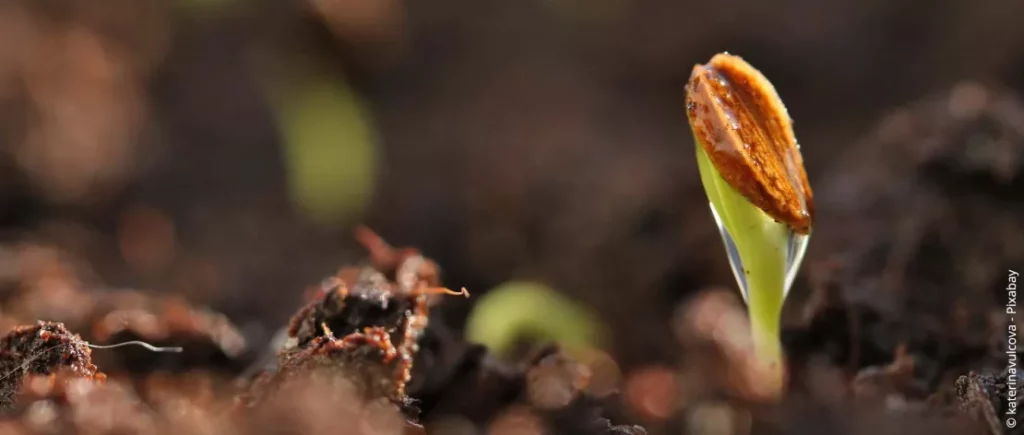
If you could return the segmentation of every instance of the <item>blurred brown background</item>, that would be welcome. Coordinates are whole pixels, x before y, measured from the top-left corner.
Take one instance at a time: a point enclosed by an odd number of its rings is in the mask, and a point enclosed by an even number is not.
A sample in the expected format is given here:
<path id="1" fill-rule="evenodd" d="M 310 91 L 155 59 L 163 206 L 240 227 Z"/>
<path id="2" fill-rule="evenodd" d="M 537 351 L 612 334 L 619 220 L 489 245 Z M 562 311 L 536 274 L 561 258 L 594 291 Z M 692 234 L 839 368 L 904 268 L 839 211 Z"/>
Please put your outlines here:
<path id="1" fill-rule="evenodd" d="M 681 101 L 690 68 L 722 50 L 743 56 L 772 80 L 794 117 L 812 185 L 823 204 L 807 270 L 838 249 L 832 241 L 852 230 L 827 216 L 866 200 L 843 180 L 849 156 L 897 106 L 946 91 L 965 79 L 1006 86 L 1006 96 L 1024 87 L 1024 3 L 1003 1 L 743 1 L 697 2 L 637 0 L 354 0 L 293 2 L 229 0 L 13 0 L 0 3 L 0 230 L 8 243 L 33 239 L 59 245 L 93 268 L 97 284 L 178 292 L 222 310 L 259 342 L 297 307 L 304 289 L 362 254 L 349 237 L 352 225 L 363 221 L 396 245 L 418 246 L 442 265 L 448 287 L 467 287 L 477 295 L 510 279 L 539 279 L 595 309 L 614 329 L 613 348 L 622 366 L 676 359 L 668 325 L 676 306 L 700 288 L 734 285 L 697 176 L 692 143 Z M 444 316 L 454 327 L 462 324 L 472 300 L 446 303 Z M 1013 162 L 1024 158 L 1011 152 L 1006 184 L 1021 184 Z M 1012 204 L 1019 218 L 1020 196 L 1002 195 L 994 204 Z M 1005 235 L 1018 241 L 1024 231 Z"/>

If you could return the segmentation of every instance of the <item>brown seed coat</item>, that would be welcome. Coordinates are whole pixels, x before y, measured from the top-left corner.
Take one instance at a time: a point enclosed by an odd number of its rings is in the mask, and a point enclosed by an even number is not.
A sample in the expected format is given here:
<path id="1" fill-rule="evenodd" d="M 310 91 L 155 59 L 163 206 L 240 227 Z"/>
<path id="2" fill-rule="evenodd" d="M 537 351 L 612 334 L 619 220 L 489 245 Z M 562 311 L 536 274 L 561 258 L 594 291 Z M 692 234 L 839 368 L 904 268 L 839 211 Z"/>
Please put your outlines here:
<path id="1" fill-rule="evenodd" d="M 696 138 L 726 182 L 760 209 L 777 221 L 785 223 L 794 231 L 801 234 L 809 234 L 814 211 L 813 197 L 788 113 L 773 86 L 761 73 L 739 57 L 724 53 L 714 56 L 707 65 L 695 65 L 687 87 L 686 100 L 688 117 Z"/>

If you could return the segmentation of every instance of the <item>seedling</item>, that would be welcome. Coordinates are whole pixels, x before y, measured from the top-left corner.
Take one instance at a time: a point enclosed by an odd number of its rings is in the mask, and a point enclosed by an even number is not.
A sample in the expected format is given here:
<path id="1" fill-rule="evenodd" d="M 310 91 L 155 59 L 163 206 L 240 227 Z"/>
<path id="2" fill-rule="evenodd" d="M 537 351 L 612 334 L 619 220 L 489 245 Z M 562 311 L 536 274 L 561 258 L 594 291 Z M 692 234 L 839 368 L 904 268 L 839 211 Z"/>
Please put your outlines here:
<path id="1" fill-rule="evenodd" d="M 811 191 L 788 113 L 771 83 L 758 71 L 739 57 L 724 53 L 714 56 L 708 64 L 695 66 L 687 86 L 686 101 L 687 115 L 697 143 L 696 152 L 702 183 L 708 196 L 712 213 L 721 233 L 731 266 L 747 306 L 752 328 L 753 351 L 763 367 L 769 370 L 771 380 L 781 386 L 783 378 L 783 355 L 779 339 L 780 319 L 784 301 L 801 262 L 809 239 L 814 209 Z"/>

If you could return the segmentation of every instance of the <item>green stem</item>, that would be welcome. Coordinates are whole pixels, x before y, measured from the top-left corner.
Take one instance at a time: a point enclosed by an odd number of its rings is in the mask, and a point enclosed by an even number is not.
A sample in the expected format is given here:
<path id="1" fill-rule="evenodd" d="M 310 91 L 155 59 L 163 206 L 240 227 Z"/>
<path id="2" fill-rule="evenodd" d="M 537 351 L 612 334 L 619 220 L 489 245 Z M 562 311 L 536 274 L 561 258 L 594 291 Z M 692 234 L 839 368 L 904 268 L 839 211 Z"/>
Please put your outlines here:
<path id="1" fill-rule="evenodd" d="M 723 225 L 735 244 L 741 261 L 742 272 L 746 285 L 746 298 L 752 331 L 753 349 L 761 365 L 766 368 L 773 381 L 781 385 L 783 378 L 783 354 L 779 338 L 781 314 L 785 297 L 786 260 L 788 239 L 791 235 L 789 229 L 785 224 L 776 222 L 741 195 L 725 181 L 711 163 L 702 146 L 697 145 L 698 168 L 710 201 Z"/>
<path id="2" fill-rule="evenodd" d="M 781 249 L 764 252 L 768 249 L 761 249 L 762 255 L 747 256 L 745 264 L 749 289 L 748 302 L 748 309 L 751 323 L 753 344 L 755 353 L 763 364 L 770 368 L 770 372 L 781 382 L 783 355 L 779 339 L 784 298 L 784 281 L 785 255 Z M 754 249 L 745 249 L 738 246 L 739 252 L 750 252 Z M 768 240 L 772 234 L 764 234 Z M 765 243 L 761 246 L 770 246 L 772 243 Z"/>

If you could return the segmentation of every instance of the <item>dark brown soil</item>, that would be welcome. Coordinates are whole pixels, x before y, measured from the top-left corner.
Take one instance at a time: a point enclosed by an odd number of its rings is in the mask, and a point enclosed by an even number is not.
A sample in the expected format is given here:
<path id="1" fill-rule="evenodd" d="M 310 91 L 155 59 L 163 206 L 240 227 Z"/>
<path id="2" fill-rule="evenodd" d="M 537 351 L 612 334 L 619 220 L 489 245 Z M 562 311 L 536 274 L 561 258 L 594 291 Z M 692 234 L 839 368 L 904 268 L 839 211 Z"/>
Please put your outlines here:
<path id="1" fill-rule="evenodd" d="M 732 2 L 439 0 L 431 2 L 304 2 L 12 1 L 0 5 L 0 325 L 4 328 L 0 433 L 469 433 L 987 434 L 1008 432 L 1007 274 L 1024 269 L 1024 35 L 1022 4 L 997 0 L 966 2 Z M 700 185 L 682 91 L 693 65 L 724 49 L 744 57 L 771 79 L 792 116 L 816 202 L 810 250 L 787 305 L 784 339 L 789 365 L 789 392 L 776 404 L 752 372 L 743 347 L 743 311 Z M 313 221 L 295 206 L 285 133 L 266 88 L 272 78 L 308 69 L 344 83 L 361 99 L 377 139 L 371 201 L 361 213 L 334 223 Z M 526 337 L 507 355 L 464 340 L 466 318 L 488 290 L 511 280 L 539 280 L 593 311 L 609 332 L 600 363 L 573 360 L 567 351 Z M 91 351 L 84 345 L 129 341 L 184 347 L 183 353 L 153 353 L 135 346 Z M 392 250 L 364 233 L 350 237 L 358 220 L 407 250 Z M 470 289 L 471 299 L 437 293 L 441 287 Z"/>

